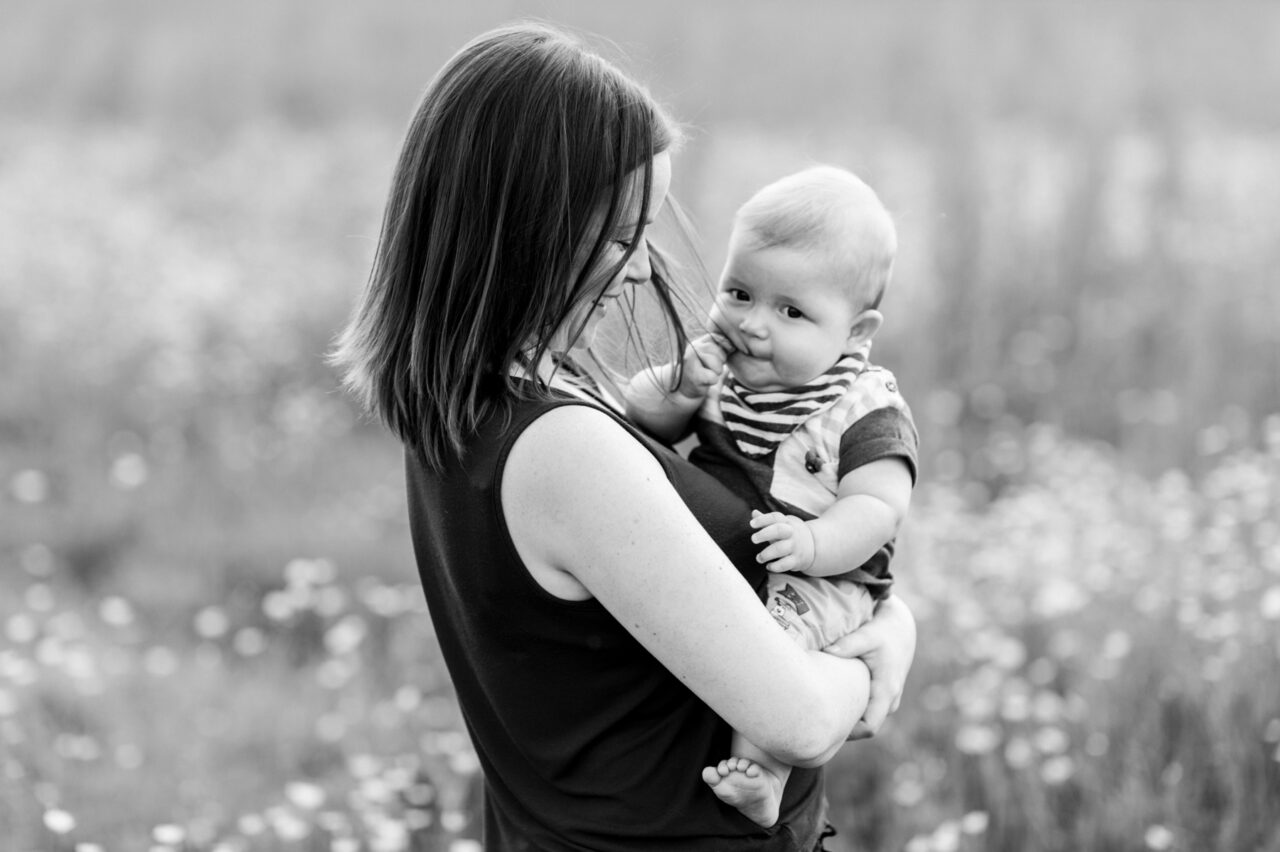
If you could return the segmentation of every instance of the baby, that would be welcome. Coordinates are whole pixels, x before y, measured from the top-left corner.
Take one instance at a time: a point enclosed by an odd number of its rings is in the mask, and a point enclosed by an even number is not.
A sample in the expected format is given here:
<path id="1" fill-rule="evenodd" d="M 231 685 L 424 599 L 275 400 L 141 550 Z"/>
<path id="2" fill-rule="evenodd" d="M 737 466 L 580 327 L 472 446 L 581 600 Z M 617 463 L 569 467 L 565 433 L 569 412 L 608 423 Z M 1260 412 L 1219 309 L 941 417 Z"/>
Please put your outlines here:
<path id="1" fill-rule="evenodd" d="M 658 436 L 674 442 L 695 428 L 700 442 L 689 458 L 753 504 L 752 541 L 764 546 L 757 557 L 770 572 L 766 605 L 780 626 L 806 648 L 819 650 L 865 623 L 892 581 L 887 568 L 893 540 L 908 508 L 916 472 L 917 436 L 911 415 L 891 373 L 869 363 L 870 342 L 884 320 L 878 308 L 891 274 L 897 238 L 892 220 L 871 188 L 848 171 L 826 166 L 807 169 L 764 187 L 738 209 L 710 321 L 712 332 L 695 339 L 684 353 L 676 382 L 677 365 L 671 363 L 636 375 L 624 390 L 627 416 Z M 734 733 L 731 757 L 702 772 L 717 796 L 762 826 L 774 825 L 790 768 Z"/>

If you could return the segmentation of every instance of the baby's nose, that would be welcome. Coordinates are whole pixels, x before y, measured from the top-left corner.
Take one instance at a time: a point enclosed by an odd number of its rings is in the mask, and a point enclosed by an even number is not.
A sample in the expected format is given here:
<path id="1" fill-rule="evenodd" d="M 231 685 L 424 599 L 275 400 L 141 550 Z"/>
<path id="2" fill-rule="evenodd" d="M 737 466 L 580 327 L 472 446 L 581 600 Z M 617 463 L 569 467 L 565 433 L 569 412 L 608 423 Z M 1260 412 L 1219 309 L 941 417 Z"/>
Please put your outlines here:
<path id="1" fill-rule="evenodd" d="M 760 317 L 758 317 L 755 311 L 748 311 L 739 323 L 739 329 L 745 333 L 755 336 L 763 336 L 766 332 L 766 326 Z"/>

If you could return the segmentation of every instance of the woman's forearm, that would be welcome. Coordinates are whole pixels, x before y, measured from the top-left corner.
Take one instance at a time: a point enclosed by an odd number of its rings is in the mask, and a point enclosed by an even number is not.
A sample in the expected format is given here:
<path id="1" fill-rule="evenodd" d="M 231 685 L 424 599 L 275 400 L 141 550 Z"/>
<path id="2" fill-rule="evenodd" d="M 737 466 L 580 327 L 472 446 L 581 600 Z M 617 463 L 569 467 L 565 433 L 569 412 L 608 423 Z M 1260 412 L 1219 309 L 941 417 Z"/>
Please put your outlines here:
<path id="1" fill-rule="evenodd" d="M 864 714 L 870 695 L 870 669 L 861 659 L 846 660 L 819 652 L 811 652 L 817 659 L 819 670 L 816 675 L 822 679 L 826 710 L 822 716 L 814 715 L 805 725 L 806 740 L 785 754 L 765 748 L 777 758 L 791 765 L 808 768 L 823 765 L 835 755 L 847 740 L 851 731 Z"/>
<path id="2" fill-rule="evenodd" d="M 646 649 L 730 725 L 761 748 L 794 764 L 819 762 L 844 738 L 864 712 L 869 698 L 869 679 L 864 664 L 801 649 L 781 632 L 749 586 L 685 506 L 652 455 L 605 414 L 579 405 L 549 411 L 528 427 L 515 444 L 508 459 L 502 485 L 504 510 L 516 550 L 535 577 L 568 577 L 602 604 Z M 570 447 L 560 438 L 567 433 L 577 437 Z"/>

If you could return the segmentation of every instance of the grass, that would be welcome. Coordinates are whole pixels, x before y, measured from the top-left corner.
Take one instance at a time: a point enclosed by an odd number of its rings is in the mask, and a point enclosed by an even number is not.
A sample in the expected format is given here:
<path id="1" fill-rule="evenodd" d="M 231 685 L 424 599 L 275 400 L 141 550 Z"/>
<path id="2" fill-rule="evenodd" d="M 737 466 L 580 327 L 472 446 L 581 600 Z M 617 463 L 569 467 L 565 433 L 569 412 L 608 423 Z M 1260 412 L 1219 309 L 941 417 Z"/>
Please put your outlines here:
<path id="1" fill-rule="evenodd" d="M 853 849 L 1271 849 L 1280 841 L 1273 805 L 1280 792 L 1280 687 L 1274 678 L 1280 617 L 1280 423 L 1273 421 L 1269 449 L 1229 456 L 1200 484 L 1174 473 L 1154 482 L 1127 473 L 1109 449 L 1070 442 L 1047 428 L 1028 430 L 1020 447 L 1028 460 L 1023 482 L 987 504 L 975 505 L 961 482 L 924 488 L 901 547 L 902 590 L 920 618 L 921 644 L 908 695 L 880 738 L 847 747 L 833 765 L 828 786 L 834 814 Z M 474 834 L 476 762 L 458 718 L 416 583 L 405 571 L 408 544 L 402 522 L 386 515 L 391 499 L 377 509 L 381 522 L 346 541 L 348 559 L 333 559 L 300 512 L 272 517 L 272 535 L 312 544 L 308 555 L 237 568 L 230 552 L 270 554 L 266 541 L 246 540 L 207 556 L 206 571 L 222 574 L 222 586 L 156 595 L 148 589 L 196 570 L 189 563 L 122 574 L 93 592 L 68 571 L 57 536 L 6 548 L 0 655 L 0 810 L 21 848 L 53 848 L 280 849 L 462 849 Z M 340 470 L 312 501 L 342 499 L 396 475 L 393 447 L 356 435 L 335 442 L 330 451 L 362 457 L 365 481 Z M 269 492 L 265 476 L 251 507 L 265 509 L 286 496 Z"/>

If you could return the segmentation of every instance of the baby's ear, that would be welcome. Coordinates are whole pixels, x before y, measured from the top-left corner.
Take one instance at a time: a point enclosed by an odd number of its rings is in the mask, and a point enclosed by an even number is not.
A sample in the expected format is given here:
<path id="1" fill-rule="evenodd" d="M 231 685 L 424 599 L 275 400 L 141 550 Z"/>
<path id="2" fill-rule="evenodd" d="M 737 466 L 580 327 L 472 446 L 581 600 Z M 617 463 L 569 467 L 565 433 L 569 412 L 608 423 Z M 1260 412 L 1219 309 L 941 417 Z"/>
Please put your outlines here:
<path id="1" fill-rule="evenodd" d="M 870 341 L 883 324 L 883 316 L 879 311 L 872 309 L 866 309 L 857 315 L 852 323 L 848 343 L 847 350 L 850 351 Z"/>

